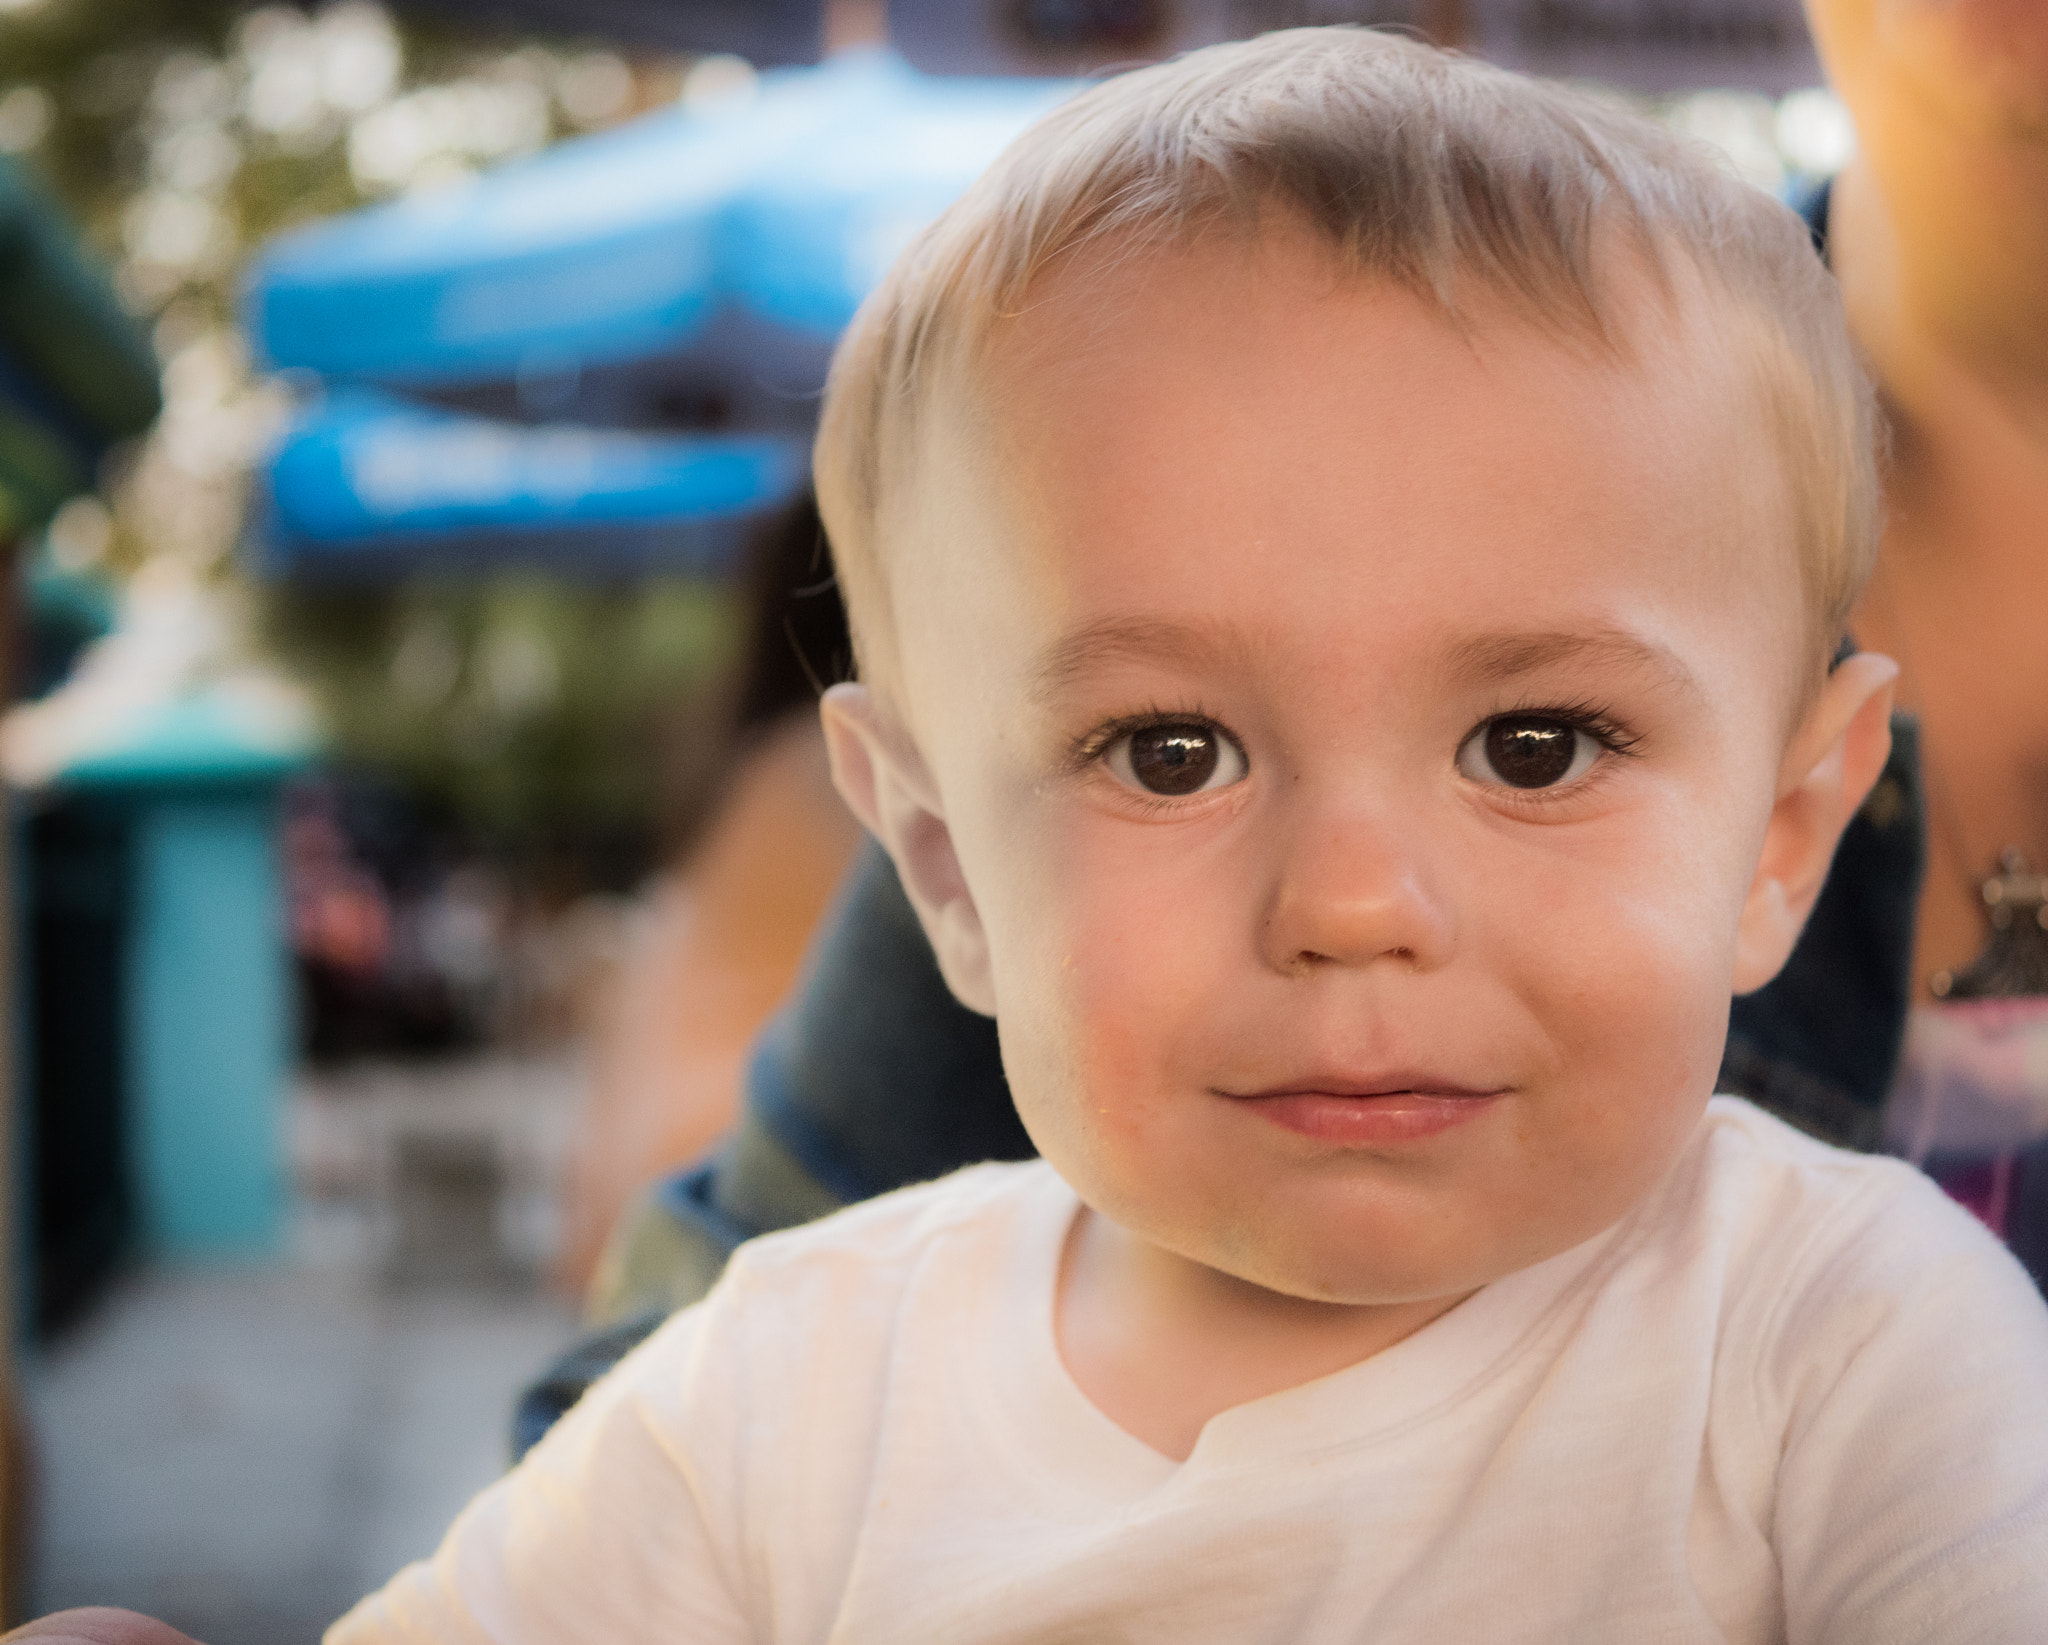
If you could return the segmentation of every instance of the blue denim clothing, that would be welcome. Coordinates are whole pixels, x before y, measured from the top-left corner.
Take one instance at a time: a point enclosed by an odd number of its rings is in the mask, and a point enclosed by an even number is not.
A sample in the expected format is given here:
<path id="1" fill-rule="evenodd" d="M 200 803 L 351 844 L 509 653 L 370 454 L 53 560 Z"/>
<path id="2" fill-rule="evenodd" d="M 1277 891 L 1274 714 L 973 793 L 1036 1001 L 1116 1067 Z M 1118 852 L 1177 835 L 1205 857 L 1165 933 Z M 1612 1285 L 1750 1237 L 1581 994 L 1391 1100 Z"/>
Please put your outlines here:
<path id="1" fill-rule="evenodd" d="M 1892 753 L 1883 774 L 1842 838 L 1826 884 L 1790 961 L 1772 984 L 1733 1001 L 1719 1089 L 1739 1093 L 1825 1140 L 1868 1151 L 1880 1145 L 1884 1106 L 1902 1046 L 1911 989 L 1911 954 L 1926 849 L 1915 721 L 1895 715 Z"/>

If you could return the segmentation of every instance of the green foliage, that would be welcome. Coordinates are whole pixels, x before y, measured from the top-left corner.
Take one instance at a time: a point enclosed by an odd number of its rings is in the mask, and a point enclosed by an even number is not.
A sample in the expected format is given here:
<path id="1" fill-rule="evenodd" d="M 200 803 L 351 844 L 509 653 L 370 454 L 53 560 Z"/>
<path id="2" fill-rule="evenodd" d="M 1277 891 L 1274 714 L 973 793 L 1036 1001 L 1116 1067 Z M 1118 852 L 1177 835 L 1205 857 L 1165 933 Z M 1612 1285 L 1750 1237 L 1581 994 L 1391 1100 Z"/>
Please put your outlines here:
<path id="1" fill-rule="evenodd" d="M 524 574 L 474 582 L 419 581 L 393 589 L 333 591 L 278 590 L 267 608 L 272 645 L 323 684 L 336 746 L 351 760 L 403 779 L 495 847 L 515 855 L 658 835 L 683 822 L 723 744 L 734 624 L 731 591 L 705 582 L 662 578 L 627 587 L 580 585 Z"/>
<path id="2" fill-rule="evenodd" d="M 601 52 L 426 26 L 359 0 L 313 6 L 222 4 L 201 0 L 31 0 L 0 11 L 0 147 L 40 174 L 113 267 L 126 303 L 153 328 L 171 410 L 114 489 L 110 564 L 127 567 L 167 554 L 236 584 L 247 465 L 260 456 L 278 404 L 231 341 L 242 272 L 251 251 L 277 232 L 417 186 L 429 186 L 674 95 L 673 65 L 625 65 Z M 400 780 L 482 839 L 521 856 L 654 836 L 693 810 L 722 745 L 735 617 L 728 591 L 672 578 L 614 587 L 511 575 L 370 590 L 252 586 L 258 643 L 320 702 L 337 758 Z M 342 59 L 358 68 L 346 85 L 333 80 Z"/>

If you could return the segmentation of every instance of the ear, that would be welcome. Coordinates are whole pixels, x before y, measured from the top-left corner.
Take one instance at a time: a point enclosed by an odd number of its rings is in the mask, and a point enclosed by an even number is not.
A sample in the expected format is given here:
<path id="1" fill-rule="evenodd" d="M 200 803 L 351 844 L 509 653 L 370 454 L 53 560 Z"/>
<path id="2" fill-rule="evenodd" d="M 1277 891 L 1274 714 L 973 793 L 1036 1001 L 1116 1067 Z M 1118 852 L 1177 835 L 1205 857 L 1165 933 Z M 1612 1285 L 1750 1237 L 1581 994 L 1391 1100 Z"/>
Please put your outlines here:
<path id="1" fill-rule="evenodd" d="M 1841 662 L 1828 677 L 1787 750 L 1757 872 L 1739 920 L 1733 992 L 1743 994 L 1768 984 L 1788 959 L 1826 879 L 1840 835 L 1883 770 L 1891 748 L 1890 717 L 1898 666 L 1892 659 L 1873 653 L 1857 653 Z"/>
<path id="2" fill-rule="evenodd" d="M 821 700 L 821 717 L 835 786 L 853 811 L 891 855 L 907 895 L 934 950 L 950 992 L 970 1009 L 993 1017 L 995 1006 L 986 936 L 957 856 L 935 785 L 911 737 L 864 685 L 853 683 L 832 686 Z"/>

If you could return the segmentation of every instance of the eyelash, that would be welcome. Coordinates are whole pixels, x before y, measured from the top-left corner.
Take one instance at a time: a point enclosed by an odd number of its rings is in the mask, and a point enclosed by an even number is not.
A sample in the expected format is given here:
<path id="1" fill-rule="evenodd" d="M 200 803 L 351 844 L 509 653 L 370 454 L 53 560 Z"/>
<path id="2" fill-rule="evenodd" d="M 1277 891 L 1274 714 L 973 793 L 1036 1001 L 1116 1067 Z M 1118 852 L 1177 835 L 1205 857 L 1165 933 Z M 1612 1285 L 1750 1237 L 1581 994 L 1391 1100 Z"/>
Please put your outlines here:
<path id="1" fill-rule="evenodd" d="M 1503 719 L 1528 718 L 1550 719 L 1584 732 L 1613 753 L 1629 756 L 1641 745 L 1641 736 L 1612 718 L 1595 703 L 1582 700 L 1560 703 L 1534 702 L 1516 705 L 1489 715 L 1473 727 L 1474 733 L 1484 725 Z"/>
<path id="2" fill-rule="evenodd" d="M 1559 703 L 1528 701 L 1498 711 L 1477 722 L 1457 748 L 1497 719 L 1538 718 L 1557 721 L 1593 738 L 1608 753 L 1624 758 L 1634 757 L 1642 741 L 1641 735 L 1612 718 L 1594 702 L 1582 700 Z M 1210 726 L 1242 748 L 1243 744 L 1217 717 L 1197 705 L 1169 709 L 1155 704 L 1143 711 L 1116 717 L 1073 739 L 1069 753 L 1070 766 L 1077 771 L 1101 760 L 1122 736 L 1160 725 L 1196 723 Z M 1563 796 L 1556 789 L 1522 791 L 1505 789 L 1501 797 L 1509 803 L 1531 806 L 1555 802 Z M 1168 808 L 1179 802 L 1164 796 L 1152 798 L 1134 794 L 1131 798 L 1149 807 Z M 1597 778 L 1597 770 L 1563 793 L 1575 796 Z"/>
<path id="3" fill-rule="evenodd" d="M 1155 704 L 1144 711 L 1114 718 L 1075 738 L 1070 746 L 1069 757 L 1073 769 L 1081 769 L 1103 758 L 1119 739 L 1134 732 L 1162 725 L 1200 724 L 1214 729 L 1242 749 L 1242 743 L 1217 717 L 1198 706 L 1168 709 Z"/>
<path id="4" fill-rule="evenodd" d="M 1618 721 L 1590 700 L 1561 702 L 1525 702 L 1489 714 L 1475 724 L 1458 746 L 1459 750 L 1491 724 L 1500 720 L 1532 718 L 1556 721 L 1592 738 L 1608 753 L 1624 759 L 1635 757 L 1644 738 Z M 1582 795 L 1605 774 L 1603 765 L 1599 765 L 1568 787 L 1521 790 L 1505 788 L 1493 791 L 1494 802 L 1532 809 L 1561 803 Z"/>

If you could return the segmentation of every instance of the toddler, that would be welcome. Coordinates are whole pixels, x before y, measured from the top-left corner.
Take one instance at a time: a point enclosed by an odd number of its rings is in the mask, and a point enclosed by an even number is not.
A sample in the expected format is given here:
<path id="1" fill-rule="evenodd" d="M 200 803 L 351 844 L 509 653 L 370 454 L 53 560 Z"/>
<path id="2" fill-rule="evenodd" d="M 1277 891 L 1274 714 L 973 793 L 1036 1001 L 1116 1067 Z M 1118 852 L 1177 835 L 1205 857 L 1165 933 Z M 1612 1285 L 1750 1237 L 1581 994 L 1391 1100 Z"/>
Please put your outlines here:
<path id="1" fill-rule="evenodd" d="M 1213 49 L 1099 85 L 1036 126 L 903 258 L 841 346 L 816 453 L 819 493 L 855 627 L 861 681 L 827 693 L 824 718 L 840 789 L 889 850 L 958 998 L 997 1019 L 1009 1083 L 1042 1162 L 980 1166 L 746 1246 L 711 1296 L 654 1335 L 455 1524 L 442 1548 L 335 1626 L 330 1645 L 394 1642 L 1161 1642 L 2013 1642 L 2048 1639 L 2048 1313 L 2000 1245 L 1903 1164 L 1837 1152 L 1712 1089 L 1732 994 L 1761 986 L 1785 959 L 1888 744 L 1891 663 L 1837 650 L 1876 543 L 1873 408 L 1832 288 L 1795 218 L 1680 141 L 1580 96 L 1370 31 L 1309 29 Z"/>

